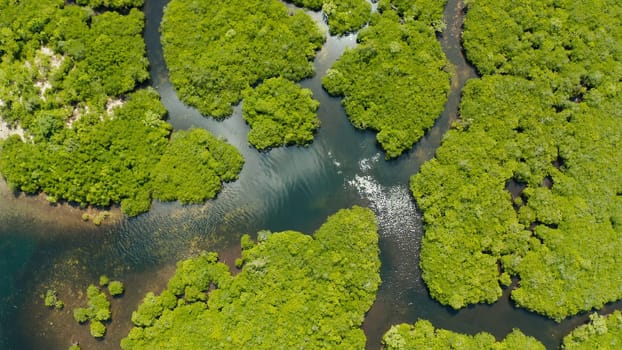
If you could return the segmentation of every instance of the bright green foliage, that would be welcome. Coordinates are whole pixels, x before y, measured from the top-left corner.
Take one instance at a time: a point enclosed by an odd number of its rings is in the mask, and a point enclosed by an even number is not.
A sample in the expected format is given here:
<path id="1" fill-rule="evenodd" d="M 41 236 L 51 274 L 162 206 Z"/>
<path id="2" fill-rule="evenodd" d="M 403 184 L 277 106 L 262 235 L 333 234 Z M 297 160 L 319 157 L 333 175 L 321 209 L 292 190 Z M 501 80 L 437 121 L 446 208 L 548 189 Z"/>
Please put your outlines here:
<path id="1" fill-rule="evenodd" d="M 0 114 L 3 120 L 26 129 L 25 141 L 15 136 L 5 142 L 0 142 L 0 171 L 12 188 L 30 193 L 45 192 L 51 202 L 66 200 L 82 205 L 108 206 L 120 202 L 123 211 L 131 216 L 147 211 L 151 204 L 156 165 L 159 172 L 169 172 L 178 163 L 202 163 L 208 171 L 202 173 L 192 172 L 193 177 L 186 177 L 186 182 L 176 182 L 179 198 L 185 200 L 184 193 L 193 192 L 198 182 L 219 183 L 210 187 L 210 195 L 202 198 L 211 198 L 220 187 L 219 175 L 224 181 L 234 180 L 241 167 L 241 156 L 221 141 L 210 141 L 214 160 L 203 158 L 205 154 L 181 154 L 175 159 L 178 142 L 169 142 L 171 126 L 163 121 L 166 111 L 154 89 L 143 89 L 131 92 L 148 77 L 145 47 L 142 37 L 144 14 L 134 7 L 124 15 L 111 11 L 95 14 L 91 8 L 51 0 L 37 1 L 32 0 L 15 3 L 0 2 Z M 104 6 L 127 6 L 143 2 L 104 2 Z M 167 193 L 166 198 L 170 200 L 178 199 L 175 194 Z M 101 218 L 94 218 L 96 225 Z"/>
<path id="2" fill-rule="evenodd" d="M 162 121 L 165 111 L 155 91 L 150 89 L 138 91 L 130 96 L 122 107 L 116 108 L 111 116 L 100 117 L 95 113 L 84 114 L 70 129 L 62 127 L 48 140 L 34 143 L 24 143 L 16 136 L 0 145 L 0 170 L 9 183 L 17 189 L 30 193 L 42 191 L 49 195 L 50 200 L 65 199 L 84 205 L 92 204 L 102 206 L 120 203 L 125 214 L 136 215 L 150 209 L 152 194 L 157 198 L 165 200 L 179 199 L 186 202 L 195 202 L 214 197 L 220 186 L 220 181 L 230 181 L 236 179 L 244 161 L 236 149 L 204 131 L 176 132 L 169 143 L 170 125 Z M 180 173 L 178 170 L 185 167 L 191 167 Z"/>
<path id="3" fill-rule="evenodd" d="M 72 344 L 69 348 L 69 350 L 81 350 L 80 346 L 77 344 Z"/>
<path id="4" fill-rule="evenodd" d="M 167 201 L 179 199 L 183 203 L 199 203 L 214 197 L 220 191 L 222 181 L 232 181 L 236 179 L 243 166 L 244 160 L 236 148 L 215 137 L 204 129 L 194 129 L 187 131 L 180 131 L 173 133 L 170 142 L 158 164 L 153 169 L 153 196 L 158 199 Z"/>
<path id="5" fill-rule="evenodd" d="M 54 290 L 48 289 L 44 297 L 44 305 L 50 308 L 54 308 L 58 310 L 60 310 L 64 307 L 64 303 L 62 300 L 58 299 L 57 292 Z"/>
<path id="6" fill-rule="evenodd" d="M 106 331 L 106 326 L 101 322 L 96 320 L 91 322 L 89 327 L 91 335 L 96 338 L 100 338 L 104 336 Z"/>
<path id="7" fill-rule="evenodd" d="M 122 282 L 118 281 L 111 281 L 108 285 L 108 290 L 111 296 L 116 296 L 120 295 L 124 293 L 124 287 Z"/>
<path id="8" fill-rule="evenodd" d="M 89 321 L 90 317 L 89 316 L 89 310 L 85 308 L 77 308 L 73 309 L 73 316 L 77 323 L 84 323 L 88 321 Z"/>
<path id="9" fill-rule="evenodd" d="M 423 277 L 433 297 L 455 308 L 478 302 L 494 302 L 501 294 L 499 280 L 506 285 L 511 274 L 521 281 L 511 296 L 518 305 L 559 320 L 622 298 L 619 253 L 622 249 L 622 177 L 622 155 L 618 145 L 622 135 L 621 123 L 622 35 L 618 25 L 622 16 L 622 5 L 614 1 L 579 2 L 567 1 L 491 1 L 470 2 L 464 37 L 469 56 L 485 76 L 481 80 L 469 81 L 463 92 L 461 118 L 446 136 L 434 159 L 424 165 L 410 185 L 424 216 L 426 232 L 422 243 L 421 258 Z M 519 183 L 523 188 L 513 198 L 506 189 L 507 183 Z"/>
<path id="10" fill-rule="evenodd" d="M 415 19 L 421 21 L 426 24 L 431 25 L 436 29 L 442 26 L 443 13 L 447 0 L 438 1 L 440 0 L 380 0 L 378 6 L 378 11 L 383 12 L 391 8 L 396 9 L 401 17 Z"/>
<path id="11" fill-rule="evenodd" d="M 314 10 L 323 10 L 328 22 L 329 30 L 332 35 L 341 35 L 356 31 L 365 25 L 369 21 L 371 12 L 371 6 L 368 1 L 364 0 L 285 0 L 300 6 Z"/>
<path id="12" fill-rule="evenodd" d="M 291 231 L 275 233 L 254 245 L 247 244 L 243 252 L 243 270 L 233 278 L 226 265 L 217 261 L 217 255 L 212 253 L 179 262 L 176 274 L 169 282 L 166 290 L 159 296 L 149 293 L 132 317 L 135 326 L 121 344 L 123 349 L 153 349 L 158 348 L 193 349 L 207 348 L 230 349 L 276 349 L 323 348 L 362 349 L 365 345 L 365 337 L 360 327 L 365 313 L 372 305 L 380 280 L 379 276 L 378 237 L 374 216 L 371 210 L 355 207 L 332 215 L 313 237 Z"/>
<path id="13" fill-rule="evenodd" d="M 99 285 L 100 287 L 104 287 L 107 286 L 110 282 L 110 281 L 109 277 L 105 275 L 101 275 L 99 279 Z"/>
<path id="14" fill-rule="evenodd" d="M 48 140 L 32 143 L 24 142 L 14 137 L 1 145 L 0 168 L 6 179 L 16 188 L 26 192 L 42 191 L 52 198 L 65 199 L 84 205 L 90 204 L 105 206 L 121 202 L 122 208 L 128 215 L 135 215 L 149 209 L 151 200 L 149 182 L 152 170 L 166 149 L 171 126 L 159 120 L 166 113 L 154 90 L 141 90 L 129 97 L 126 104 L 109 117 L 91 113 L 85 114 L 69 129 L 64 127 Z M 154 115 L 158 122 L 152 126 L 146 121 Z"/>
<path id="15" fill-rule="evenodd" d="M 577 328 L 564 338 L 563 343 L 563 349 L 570 350 L 614 349 L 618 349 L 622 348 L 622 314 L 618 309 L 608 316 L 601 316 L 595 313 L 590 316 L 590 323 Z"/>
<path id="16" fill-rule="evenodd" d="M 254 89 L 249 89 L 244 92 L 243 117 L 250 126 L 251 130 L 248 135 L 249 143 L 258 149 L 263 149 L 291 144 L 305 145 L 313 141 L 314 131 L 321 125 L 316 113 L 320 103 L 313 99 L 311 90 L 302 88 L 293 82 L 281 77 L 268 79 Z"/>
<path id="17" fill-rule="evenodd" d="M 323 85 L 331 95 L 344 95 L 342 103 L 353 125 L 358 128 L 378 130 L 377 140 L 386 152 L 386 158 L 396 157 L 412 147 L 424 134 L 425 130 L 431 126 L 442 111 L 449 88 L 449 74 L 445 70 L 448 64 L 442 52 L 434 30 L 430 24 L 410 17 L 402 18 L 393 10 L 389 8 L 380 14 L 375 14 L 369 26 L 361 31 L 358 38 L 359 44 L 356 48 L 346 51 L 323 78 Z M 442 10 L 443 1 L 434 5 Z"/>
<path id="18" fill-rule="evenodd" d="M 441 350 L 451 349 L 464 350 L 545 350 L 545 346 L 534 338 L 526 336 L 517 329 L 513 330 L 503 341 L 497 342 L 495 338 L 491 334 L 483 332 L 472 336 L 458 333 L 442 329 L 435 329 L 429 321 L 425 320 L 419 320 L 414 325 L 402 324 L 392 327 L 383 337 L 382 341 L 386 350 L 413 350 L 418 349 Z"/>
<path id="19" fill-rule="evenodd" d="M 310 61 L 325 39 L 312 19 L 300 10 L 290 15 L 285 5 L 276 0 L 226 0 L 216 4 L 206 1 L 172 0 L 165 10 L 162 26 L 162 39 L 164 54 L 170 73 L 170 78 L 183 101 L 198 108 L 201 113 L 217 117 L 225 117 L 232 113 L 231 105 L 239 102 L 245 89 L 267 78 L 281 76 L 294 81 L 313 75 L 313 67 Z"/>
<path id="20" fill-rule="evenodd" d="M 118 8 L 137 7 L 142 6 L 145 0 L 76 0 L 76 3 L 80 5 L 87 5 L 91 7 L 99 7 L 101 6 L 109 8 Z"/>
<path id="21" fill-rule="evenodd" d="M 88 304 L 86 308 L 75 308 L 73 311 L 73 315 L 75 320 L 80 323 L 84 323 L 90 320 L 90 332 L 93 337 L 103 337 L 106 331 L 106 326 L 101 322 L 110 320 L 111 316 L 110 309 L 110 303 L 106 295 L 97 287 L 93 285 L 89 285 L 86 294 L 87 294 Z"/>
<path id="22" fill-rule="evenodd" d="M 0 40 L 3 44 L 0 50 L 0 98 L 3 102 L 0 113 L 5 121 L 17 123 L 37 136 L 37 128 L 48 126 L 42 136 L 48 137 L 63 124 L 57 122 L 69 117 L 74 106 L 87 104 L 91 110 L 102 108 L 108 98 L 132 91 L 138 82 L 146 80 L 148 76 L 144 42 L 142 36 L 144 18 L 142 12 L 134 8 L 125 15 L 114 12 L 104 12 L 96 16 L 90 8 L 73 5 L 63 6 L 63 1 L 45 0 L 41 1 L 29 0 L 16 3 L 0 2 Z"/>

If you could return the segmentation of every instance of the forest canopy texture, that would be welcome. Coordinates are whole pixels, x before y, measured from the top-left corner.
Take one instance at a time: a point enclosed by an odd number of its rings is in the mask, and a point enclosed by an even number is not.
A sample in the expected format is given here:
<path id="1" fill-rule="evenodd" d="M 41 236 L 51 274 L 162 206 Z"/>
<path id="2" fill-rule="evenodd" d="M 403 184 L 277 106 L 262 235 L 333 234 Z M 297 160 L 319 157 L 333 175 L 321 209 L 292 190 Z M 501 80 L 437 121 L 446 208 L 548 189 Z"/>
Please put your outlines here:
<path id="1" fill-rule="evenodd" d="M 299 9 L 290 11 L 279 0 L 226 0 L 215 5 L 209 1 L 172 0 L 166 7 L 161 29 L 164 54 L 170 74 L 170 79 L 182 101 L 197 108 L 202 114 L 214 117 L 226 117 L 232 113 L 232 105 L 240 101 L 244 90 L 266 79 L 280 76 L 294 82 L 313 75 L 313 66 L 311 61 L 325 39 L 317 26 L 309 16 Z"/>
<path id="2" fill-rule="evenodd" d="M 611 314 L 604 317 L 595 313 L 590 316 L 590 322 L 575 329 L 563 339 L 563 348 L 566 350 L 581 350 L 604 349 L 617 349 L 622 348 L 622 314 L 618 309 Z"/>
<path id="3" fill-rule="evenodd" d="M 524 335 L 521 331 L 516 329 L 511 332 L 504 340 L 497 342 L 494 336 L 484 332 L 473 335 L 462 334 L 442 329 L 436 329 L 428 320 L 419 320 L 414 325 L 402 324 L 391 327 L 383 337 L 382 342 L 385 350 L 412 350 L 417 349 L 440 350 L 452 349 L 467 350 L 545 350 L 544 345 L 534 338 Z"/>
<path id="4" fill-rule="evenodd" d="M 104 9 L 96 12 L 90 7 L 51 0 L 31 1 L 0 1 L 0 116 L 3 121 L 26 130 L 23 137 L 15 135 L 0 144 L 0 171 L 13 189 L 30 193 L 45 192 L 50 202 L 66 200 L 82 205 L 108 206 L 118 202 L 127 215 L 136 215 L 149 209 L 153 198 L 194 202 L 214 197 L 222 181 L 234 180 L 241 169 L 243 161 L 238 151 L 202 130 L 180 132 L 169 141 L 172 127 L 163 120 L 167 112 L 154 89 L 137 89 L 137 85 L 148 78 L 145 44 L 142 37 L 144 17 L 141 11 L 130 6 L 143 4 L 136 1 L 90 2 L 94 6 L 122 7 L 122 13 Z M 185 162 L 201 165 L 202 172 L 175 172 L 176 165 Z M 181 152 L 178 144 L 183 142 L 186 134 L 199 142 Z M 161 184 L 162 175 L 178 186 L 173 190 Z M 196 192 L 198 183 L 210 184 Z"/>
<path id="5" fill-rule="evenodd" d="M 330 34 L 335 35 L 341 35 L 357 31 L 369 21 L 371 13 L 371 4 L 366 0 L 285 0 L 300 6 L 314 10 L 322 10 L 328 23 Z"/>
<path id="6" fill-rule="evenodd" d="M 387 159 L 397 157 L 414 145 L 441 114 L 449 89 L 450 74 L 446 71 L 448 63 L 436 38 L 435 30 L 430 21 L 430 17 L 441 20 L 444 1 L 434 3 L 420 4 L 427 6 L 428 16 L 410 11 L 399 11 L 400 7 L 384 1 L 379 6 L 380 13 L 374 13 L 368 27 L 359 32 L 357 48 L 347 50 L 327 73 L 323 80 L 323 85 L 330 94 L 344 96 L 342 103 L 350 120 L 355 127 L 362 129 L 370 129 L 378 131 L 377 140 L 385 151 Z"/>
<path id="7" fill-rule="evenodd" d="M 424 216 L 426 232 L 422 242 L 421 261 L 423 276 L 432 296 L 444 304 L 457 308 L 480 302 L 495 302 L 501 295 L 501 286 L 511 284 L 512 276 L 519 280 L 510 295 L 517 305 L 558 320 L 622 298 L 620 259 L 622 248 L 622 154 L 619 150 L 619 141 L 622 137 L 622 97 L 622 6 L 619 1 L 600 0 L 587 3 L 567 0 L 541 1 L 478 0 L 469 2 L 463 38 L 468 57 L 482 75 L 481 79 L 469 81 L 463 92 L 460 120 L 446 136 L 434 159 L 423 165 L 421 172 L 412 178 L 411 187 Z"/>
<path id="8" fill-rule="evenodd" d="M 380 265 L 377 228 L 373 211 L 364 208 L 355 207 L 339 211 L 331 217 L 311 236 L 292 231 L 273 233 L 261 232 L 258 243 L 254 243 L 247 235 L 242 238 L 242 271 L 232 277 L 227 266 L 219 262 L 216 253 L 205 253 L 198 257 L 179 262 L 176 273 L 169 281 L 166 289 L 159 296 L 149 293 L 132 316 L 134 327 L 120 345 L 125 349 L 153 349 L 170 348 L 170 344 L 175 344 L 175 349 L 297 349 L 301 348 L 318 349 L 361 349 L 365 347 L 365 335 L 360 328 L 366 311 L 371 307 L 380 282 L 379 269 Z"/>
<path id="9" fill-rule="evenodd" d="M 295 83 L 281 77 L 267 79 L 256 88 L 245 90 L 242 116 L 251 128 L 248 137 L 249 143 L 259 150 L 274 147 L 292 144 L 305 145 L 313 141 L 314 133 L 320 125 L 320 121 L 316 114 L 319 105 L 318 101 L 314 100 L 310 89 L 304 89 Z"/>

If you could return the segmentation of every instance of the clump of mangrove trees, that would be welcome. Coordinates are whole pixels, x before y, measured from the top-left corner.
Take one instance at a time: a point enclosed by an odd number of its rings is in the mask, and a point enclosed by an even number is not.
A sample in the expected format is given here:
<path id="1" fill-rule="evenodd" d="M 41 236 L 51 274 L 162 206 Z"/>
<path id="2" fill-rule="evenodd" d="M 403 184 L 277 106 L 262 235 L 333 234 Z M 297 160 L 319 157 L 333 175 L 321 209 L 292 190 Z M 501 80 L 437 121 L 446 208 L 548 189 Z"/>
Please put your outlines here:
<path id="1" fill-rule="evenodd" d="M 244 92 L 243 118 L 251 127 L 248 137 L 249 143 L 259 150 L 291 144 L 305 145 L 313 141 L 314 132 L 321 125 L 316 113 L 320 103 L 313 99 L 311 90 L 302 88 L 293 82 L 281 77 L 267 79 L 255 89 L 249 89 Z"/>
<path id="2" fill-rule="evenodd" d="M 232 113 L 232 105 L 240 101 L 244 90 L 266 79 L 279 76 L 295 81 L 311 76 L 313 72 L 312 60 L 325 39 L 312 19 L 302 11 L 289 12 L 283 3 L 276 0 L 229 0 L 216 4 L 204 1 L 172 0 L 166 7 L 161 29 L 164 54 L 170 74 L 170 79 L 183 102 L 198 108 L 201 113 L 215 117 L 226 117 Z"/>
<path id="3" fill-rule="evenodd" d="M 356 128 L 378 130 L 377 140 L 385 151 L 387 159 L 397 157 L 414 145 L 441 114 L 449 88 L 450 75 L 447 71 L 448 62 L 444 56 L 429 18 L 420 18 L 411 11 L 399 11 L 388 2 L 379 7 L 380 12 L 373 15 L 369 26 L 360 31 L 358 38 L 358 46 L 345 52 L 327 73 L 323 80 L 323 85 L 330 94 L 344 96 L 342 103 L 351 122 Z M 433 4 L 429 3 L 425 5 L 437 20 L 441 20 L 444 1 Z"/>
<path id="4" fill-rule="evenodd" d="M 436 329 L 428 320 L 418 320 L 414 325 L 402 324 L 391 327 L 383 337 L 382 342 L 386 350 L 426 349 L 433 350 L 458 349 L 463 350 L 478 350 L 482 349 L 509 350 L 545 350 L 544 345 L 534 338 L 525 335 L 518 329 L 513 330 L 503 341 L 497 342 L 494 336 L 486 332 L 482 332 L 475 335 L 470 335 L 462 334 L 443 329 Z"/>
<path id="5" fill-rule="evenodd" d="M 360 328 L 365 312 L 371 307 L 380 282 L 379 271 L 380 266 L 377 228 L 373 212 L 368 209 L 356 207 L 335 213 L 311 236 L 292 231 L 273 233 L 264 232 L 256 244 L 247 236 L 243 238 L 242 271 L 233 278 L 227 266 L 219 262 L 216 253 L 204 253 L 198 257 L 179 262 L 176 273 L 169 281 L 166 289 L 159 296 L 149 292 L 132 317 L 134 327 L 120 345 L 125 349 L 151 349 L 173 344 L 178 349 L 217 348 L 227 349 L 330 348 L 362 349 L 365 345 L 365 336 Z"/>

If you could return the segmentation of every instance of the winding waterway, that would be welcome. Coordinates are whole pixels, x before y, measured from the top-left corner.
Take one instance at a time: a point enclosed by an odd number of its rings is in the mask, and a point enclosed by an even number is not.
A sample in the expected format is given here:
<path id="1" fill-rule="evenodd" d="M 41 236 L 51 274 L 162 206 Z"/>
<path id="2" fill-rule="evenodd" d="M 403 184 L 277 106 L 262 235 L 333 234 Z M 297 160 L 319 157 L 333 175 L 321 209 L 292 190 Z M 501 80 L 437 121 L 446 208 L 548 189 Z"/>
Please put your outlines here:
<path id="1" fill-rule="evenodd" d="M 419 318 L 429 319 L 435 326 L 468 333 L 488 331 L 501 339 L 515 327 L 539 339 L 550 348 L 556 348 L 569 329 L 584 321 L 584 316 L 571 319 L 560 324 L 512 306 L 507 294 L 495 305 L 478 305 L 455 312 L 430 299 L 420 276 L 418 261 L 420 240 L 423 233 L 421 217 L 408 190 L 409 178 L 432 156 L 457 113 L 462 88 L 467 80 L 477 75 L 464 59 L 460 39 L 463 14 L 463 0 L 449 0 L 445 13 L 447 29 L 439 39 L 455 71 L 445 111 L 426 135 L 411 151 L 396 160 L 386 162 L 373 133 L 356 130 L 349 123 L 338 98 L 331 97 L 321 88 L 321 77 L 346 48 L 356 46 L 356 35 L 329 38 L 315 59 L 316 76 L 302 82 L 321 103 L 318 111 L 322 126 L 314 142 L 309 147 L 278 149 L 265 153 L 258 152 L 247 145 L 248 128 L 241 117 L 240 108 L 236 107 L 232 117 L 220 122 L 206 118 L 179 101 L 169 81 L 159 38 L 159 26 L 167 0 L 147 0 L 145 6 L 146 22 L 145 37 L 151 69 L 152 84 L 158 90 L 169 113 L 169 121 L 175 129 L 204 128 L 226 139 L 243 153 L 246 163 L 238 181 L 226 185 L 218 198 L 203 205 L 183 206 L 177 203 L 155 203 L 150 213 L 99 228 L 75 220 L 75 214 L 61 209 L 23 204 L 32 199 L 14 198 L 5 186 L 0 188 L 0 300 L 0 349 L 66 349 L 72 341 L 79 341 L 86 349 L 118 349 L 119 340 L 128 333 L 131 312 L 147 291 L 160 289 L 173 272 L 175 261 L 203 249 L 219 251 L 226 262 L 231 263 L 239 252 L 237 245 L 240 235 L 266 229 L 276 231 L 290 229 L 311 233 L 331 214 L 342 208 L 357 204 L 371 207 L 378 215 L 383 281 L 376 302 L 368 314 L 364 324 L 369 349 L 379 349 L 381 335 L 393 324 L 404 322 L 413 323 Z M 95 341 L 88 333 L 88 326 L 78 326 L 71 316 L 71 308 L 89 283 L 96 283 L 98 276 L 105 273 L 126 283 L 126 294 L 121 298 L 113 300 L 113 320 L 103 341 Z M 62 311 L 52 311 L 45 308 L 39 295 L 52 286 L 68 306 Z M 321 22 L 321 14 L 309 12 L 315 19 Z"/>

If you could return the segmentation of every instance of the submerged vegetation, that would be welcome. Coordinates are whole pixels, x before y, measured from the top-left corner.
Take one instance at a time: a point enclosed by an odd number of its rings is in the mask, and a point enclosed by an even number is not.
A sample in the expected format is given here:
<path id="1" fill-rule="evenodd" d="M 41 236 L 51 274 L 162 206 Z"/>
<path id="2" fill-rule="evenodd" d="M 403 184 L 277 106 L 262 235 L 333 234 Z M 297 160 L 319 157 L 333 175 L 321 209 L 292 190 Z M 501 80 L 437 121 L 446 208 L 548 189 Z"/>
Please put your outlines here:
<path id="1" fill-rule="evenodd" d="M 295 81 L 311 76 L 313 72 L 312 59 L 325 39 L 311 18 L 302 11 L 289 13 L 285 5 L 277 0 L 229 0 L 216 5 L 207 1 L 173 0 L 166 7 L 161 29 L 164 54 L 170 74 L 170 78 L 182 101 L 197 108 L 203 114 L 215 117 L 226 117 L 232 113 L 232 105 L 240 101 L 244 90 L 266 79 L 278 76 Z"/>
<path id="2" fill-rule="evenodd" d="M 620 94 L 622 87 L 622 33 L 619 28 L 622 6 L 618 1 L 603 0 L 587 3 L 571 1 L 515 1 L 482 0 L 469 3 L 463 39 L 467 55 L 484 77 L 468 82 L 463 94 L 461 118 L 446 136 L 434 159 L 423 165 L 421 172 L 412 179 L 411 188 L 423 213 L 426 232 L 422 242 L 421 259 L 424 280 L 434 298 L 455 308 L 478 302 L 494 302 L 501 296 L 501 285 L 510 285 L 512 276 L 519 280 L 511 295 L 517 305 L 559 320 L 622 298 L 622 272 L 619 268 L 619 253 L 622 249 L 622 179 L 622 155 L 617 146 L 622 136 Z M 497 30 L 501 22 L 505 29 Z"/>
<path id="3" fill-rule="evenodd" d="M 346 51 L 327 73 L 323 80 L 323 85 L 331 95 L 344 95 L 342 103 L 353 125 L 358 128 L 378 130 L 377 140 L 385 151 L 387 158 L 394 158 L 411 148 L 424 134 L 425 130 L 431 127 L 442 111 L 449 88 L 449 74 L 446 70 L 448 63 L 444 56 L 429 17 L 433 16 L 436 20 L 441 21 L 443 2 L 421 4 L 431 15 L 423 17 L 421 12 L 414 14 L 411 10 L 403 11 L 389 2 L 382 2 L 379 7 L 380 12 L 373 15 L 370 24 L 359 33 L 357 47 Z"/>
<path id="4" fill-rule="evenodd" d="M 335 213 L 311 236 L 292 231 L 268 234 L 264 231 L 258 244 L 251 241 L 248 236 L 243 237 L 242 271 L 233 278 L 227 266 L 219 262 L 216 253 L 204 253 L 198 257 L 179 262 L 176 273 L 169 281 L 166 289 L 158 296 L 149 292 L 132 317 L 135 326 L 121 344 L 123 349 L 151 349 L 173 344 L 178 349 L 219 348 L 228 349 L 327 348 L 362 349 L 365 345 L 365 337 L 360 327 L 365 313 L 372 305 L 380 280 L 379 274 L 378 237 L 374 214 L 368 209 L 356 207 Z"/>
<path id="5" fill-rule="evenodd" d="M 0 144 L 0 171 L 12 188 L 29 193 L 45 192 L 52 204 L 63 199 L 84 206 L 90 205 L 106 207 L 118 202 L 126 214 L 135 215 L 149 210 L 158 181 L 154 170 L 173 172 L 177 163 L 191 161 L 204 164 L 209 171 L 172 175 L 178 188 L 172 193 L 159 188 L 157 198 L 169 200 L 185 200 L 189 193 L 195 196 L 196 183 L 216 183 L 202 199 L 213 198 L 221 182 L 235 179 L 241 168 L 241 157 L 237 151 L 210 136 L 211 144 L 190 154 L 176 154 L 178 136 L 169 142 L 172 127 L 163 120 L 166 111 L 154 89 L 136 89 L 137 85 L 148 78 L 145 46 L 142 36 L 144 17 L 138 9 L 132 8 L 121 13 L 114 11 L 95 12 L 90 8 L 53 0 L 40 1 L 0 2 L 0 118 L 10 124 L 24 128 L 27 132 L 25 138 L 15 135 Z M 115 8 L 141 4 L 142 1 L 90 1 L 91 5 Z M 226 170 L 223 164 L 233 165 Z"/>
<path id="6" fill-rule="evenodd" d="M 279 77 L 268 79 L 254 89 L 249 89 L 244 92 L 243 118 L 251 127 L 248 137 L 249 143 L 259 150 L 291 144 L 305 145 L 313 141 L 314 131 L 321 125 L 316 113 L 320 103 L 313 99 L 311 90 L 302 88 L 298 85 L 286 79 Z"/>
<path id="7" fill-rule="evenodd" d="M 514 329 L 502 342 L 497 342 L 494 336 L 488 333 L 483 332 L 472 336 L 458 333 L 442 329 L 436 329 L 429 321 L 423 320 L 419 320 L 414 325 L 402 324 L 391 327 L 383 337 L 383 345 L 386 350 L 399 350 L 418 349 L 441 350 L 451 349 L 468 350 L 481 350 L 485 349 L 496 350 L 545 350 L 545 346 L 534 338 L 524 335 L 520 330 Z"/>

